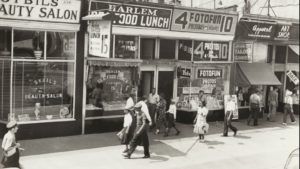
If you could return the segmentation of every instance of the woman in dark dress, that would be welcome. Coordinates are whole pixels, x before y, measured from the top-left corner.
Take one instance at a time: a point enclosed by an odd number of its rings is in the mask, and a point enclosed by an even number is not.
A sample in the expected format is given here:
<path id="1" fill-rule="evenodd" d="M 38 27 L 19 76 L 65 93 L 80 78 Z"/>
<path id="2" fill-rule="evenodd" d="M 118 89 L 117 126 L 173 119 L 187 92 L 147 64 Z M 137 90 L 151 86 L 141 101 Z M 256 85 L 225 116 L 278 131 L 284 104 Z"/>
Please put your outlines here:
<path id="1" fill-rule="evenodd" d="M 167 104 L 163 93 L 162 93 L 158 96 L 160 96 L 159 103 L 158 101 L 157 108 L 157 119 L 156 130 L 155 134 L 159 134 L 160 133 L 160 129 L 163 124 L 166 128 L 166 104 Z"/>

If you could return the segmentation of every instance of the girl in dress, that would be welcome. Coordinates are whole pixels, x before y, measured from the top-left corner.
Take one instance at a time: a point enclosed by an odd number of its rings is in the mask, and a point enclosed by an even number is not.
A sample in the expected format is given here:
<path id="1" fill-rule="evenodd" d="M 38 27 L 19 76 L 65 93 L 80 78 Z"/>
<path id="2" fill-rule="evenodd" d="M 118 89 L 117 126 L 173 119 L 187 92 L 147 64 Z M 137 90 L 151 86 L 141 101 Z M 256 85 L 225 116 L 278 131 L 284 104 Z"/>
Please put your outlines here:
<path id="1" fill-rule="evenodd" d="M 205 135 L 208 131 L 209 126 L 206 121 L 207 113 L 208 115 L 208 110 L 205 106 L 205 102 L 201 102 L 200 100 L 198 110 L 197 109 L 197 114 L 194 121 L 194 133 L 198 134 L 199 136 L 199 140 L 200 142 L 204 142 L 204 133 Z"/>

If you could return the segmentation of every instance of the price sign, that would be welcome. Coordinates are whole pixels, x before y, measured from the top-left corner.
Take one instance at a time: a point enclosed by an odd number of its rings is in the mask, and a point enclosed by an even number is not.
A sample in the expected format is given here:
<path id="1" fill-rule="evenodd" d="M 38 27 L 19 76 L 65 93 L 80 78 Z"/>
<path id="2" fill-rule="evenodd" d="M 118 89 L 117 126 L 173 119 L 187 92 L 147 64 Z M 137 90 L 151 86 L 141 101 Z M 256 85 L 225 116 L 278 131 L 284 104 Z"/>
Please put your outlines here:
<path id="1" fill-rule="evenodd" d="M 109 58 L 110 54 L 110 50 L 111 30 L 111 22 L 109 21 L 91 21 L 89 27 L 89 54 L 95 56 Z"/>
<path id="2" fill-rule="evenodd" d="M 224 61 L 228 60 L 229 43 L 223 42 L 211 42 L 199 41 L 195 41 L 194 50 L 193 48 L 194 56 L 194 61 L 212 61 L 210 60 L 217 61 Z"/>

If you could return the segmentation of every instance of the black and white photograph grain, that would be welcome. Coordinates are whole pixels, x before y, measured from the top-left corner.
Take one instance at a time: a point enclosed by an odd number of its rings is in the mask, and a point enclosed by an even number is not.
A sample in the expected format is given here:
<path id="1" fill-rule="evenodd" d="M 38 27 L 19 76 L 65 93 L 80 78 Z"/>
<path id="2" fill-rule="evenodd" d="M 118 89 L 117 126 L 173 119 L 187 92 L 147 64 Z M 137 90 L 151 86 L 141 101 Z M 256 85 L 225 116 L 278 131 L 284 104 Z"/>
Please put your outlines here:
<path id="1" fill-rule="evenodd" d="M 299 169 L 299 0 L 0 0 L 0 169 Z"/>

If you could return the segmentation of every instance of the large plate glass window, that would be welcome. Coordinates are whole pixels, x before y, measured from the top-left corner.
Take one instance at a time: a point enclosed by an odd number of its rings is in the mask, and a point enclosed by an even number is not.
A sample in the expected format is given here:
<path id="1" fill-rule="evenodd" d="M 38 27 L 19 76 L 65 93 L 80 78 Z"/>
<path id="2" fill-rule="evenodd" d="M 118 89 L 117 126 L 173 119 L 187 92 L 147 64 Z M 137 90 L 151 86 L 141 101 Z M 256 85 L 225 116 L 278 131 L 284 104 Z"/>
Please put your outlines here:
<path id="1" fill-rule="evenodd" d="M 176 42 L 175 40 L 161 39 L 160 41 L 160 45 L 159 58 L 162 59 L 175 59 L 175 50 Z"/>
<path id="2" fill-rule="evenodd" d="M 6 58 L 11 57 L 11 29 L 4 28 L 0 28 L 0 58 Z"/>
<path id="3" fill-rule="evenodd" d="M 192 53 L 193 49 L 192 51 L 192 40 L 179 40 L 178 55 L 178 60 L 191 61 Z"/>

